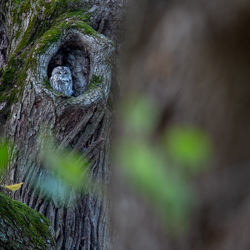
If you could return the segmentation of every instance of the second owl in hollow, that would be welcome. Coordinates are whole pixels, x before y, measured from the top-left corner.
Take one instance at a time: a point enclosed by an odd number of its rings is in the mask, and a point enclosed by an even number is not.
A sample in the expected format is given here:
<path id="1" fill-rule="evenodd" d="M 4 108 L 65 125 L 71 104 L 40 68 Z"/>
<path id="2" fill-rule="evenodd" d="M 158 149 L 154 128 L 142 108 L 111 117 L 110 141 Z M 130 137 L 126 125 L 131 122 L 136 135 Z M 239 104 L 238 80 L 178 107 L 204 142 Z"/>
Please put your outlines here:
<path id="1" fill-rule="evenodd" d="M 73 83 L 70 69 L 68 67 L 64 66 L 58 66 L 53 69 L 51 76 L 49 80 L 51 87 L 55 90 L 65 95 L 70 96 L 74 93 L 73 88 Z"/>

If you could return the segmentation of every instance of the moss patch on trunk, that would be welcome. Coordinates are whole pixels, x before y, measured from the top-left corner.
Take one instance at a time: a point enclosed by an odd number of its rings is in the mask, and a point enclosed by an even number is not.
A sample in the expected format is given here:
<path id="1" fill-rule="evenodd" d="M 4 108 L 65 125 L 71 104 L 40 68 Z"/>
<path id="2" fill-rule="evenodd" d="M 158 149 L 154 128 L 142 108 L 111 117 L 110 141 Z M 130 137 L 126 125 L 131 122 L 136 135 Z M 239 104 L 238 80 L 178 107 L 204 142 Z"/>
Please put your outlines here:
<path id="1" fill-rule="evenodd" d="M 55 249 L 55 244 L 53 228 L 48 220 L 41 214 L 22 203 L 11 199 L 3 193 L 0 193 L 0 245 L 4 249 L 28 249 L 27 246 L 35 246 L 34 250 L 35 249 Z"/>

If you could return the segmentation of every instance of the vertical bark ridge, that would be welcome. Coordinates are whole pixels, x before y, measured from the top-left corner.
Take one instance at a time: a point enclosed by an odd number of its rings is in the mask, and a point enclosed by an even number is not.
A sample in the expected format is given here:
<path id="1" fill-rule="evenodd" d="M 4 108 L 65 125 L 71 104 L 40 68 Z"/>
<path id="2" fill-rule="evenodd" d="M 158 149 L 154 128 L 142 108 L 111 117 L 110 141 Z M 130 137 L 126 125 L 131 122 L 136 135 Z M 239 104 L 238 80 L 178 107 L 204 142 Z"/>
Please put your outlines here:
<path id="1" fill-rule="evenodd" d="M 94 133 L 96 129 L 99 124 L 99 123 L 104 115 L 105 111 L 103 109 L 100 113 L 96 112 L 94 113 L 93 117 L 93 121 L 90 122 L 86 127 L 84 132 L 78 140 L 78 141 L 74 147 L 74 151 L 78 151 L 84 147 L 84 146 L 93 134 Z M 86 148 L 88 148 L 88 145 L 86 145 Z"/>
<path id="2" fill-rule="evenodd" d="M 67 147 L 72 141 L 75 137 L 86 125 L 86 124 L 93 115 L 94 114 L 90 111 L 92 110 L 88 110 L 84 117 L 82 119 L 75 128 L 75 129 L 68 134 L 63 140 L 58 148 L 58 150 L 61 150 Z M 68 120 L 67 124 L 69 122 Z"/>

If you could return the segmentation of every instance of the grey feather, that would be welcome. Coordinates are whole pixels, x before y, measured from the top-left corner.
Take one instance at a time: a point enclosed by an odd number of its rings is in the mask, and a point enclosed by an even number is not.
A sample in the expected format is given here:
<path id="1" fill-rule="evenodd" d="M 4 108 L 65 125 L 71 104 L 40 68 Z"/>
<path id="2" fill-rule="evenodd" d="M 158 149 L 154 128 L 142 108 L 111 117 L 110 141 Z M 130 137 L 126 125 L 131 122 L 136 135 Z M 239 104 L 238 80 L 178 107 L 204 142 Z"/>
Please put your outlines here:
<path id="1" fill-rule="evenodd" d="M 65 95 L 70 96 L 74 93 L 73 88 L 73 84 L 71 72 L 69 68 L 65 66 L 58 66 L 53 69 L 52 74 L 49 80 L 51 87 L 55 90 Z"/>

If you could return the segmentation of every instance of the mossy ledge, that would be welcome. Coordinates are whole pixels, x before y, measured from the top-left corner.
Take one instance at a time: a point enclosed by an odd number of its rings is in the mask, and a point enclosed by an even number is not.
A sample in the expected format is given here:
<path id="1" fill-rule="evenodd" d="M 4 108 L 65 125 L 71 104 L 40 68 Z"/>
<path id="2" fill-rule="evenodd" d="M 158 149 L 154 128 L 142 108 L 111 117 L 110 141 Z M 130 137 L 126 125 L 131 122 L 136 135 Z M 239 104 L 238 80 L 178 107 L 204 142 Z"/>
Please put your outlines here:
<path id="1" fill-rule="evenodd" d="M 30 208 L 21 202 L 15 201 L 11 199 L 3 193 L 0 193 L 0 250 L 7 249 L 56 249 L 54 234 L 54 230 L 49 221 L 41 214 Z"/>
<path id="2" fill-rule="evenodd" d="M 102 83 L 103 81 L 103 76 L 98 76 L 94 74 L 91 79 L 90 82 L 89 87 L 88 85 L 88 90 L 90 90 L 96 87 L 97 85 Z"/>

